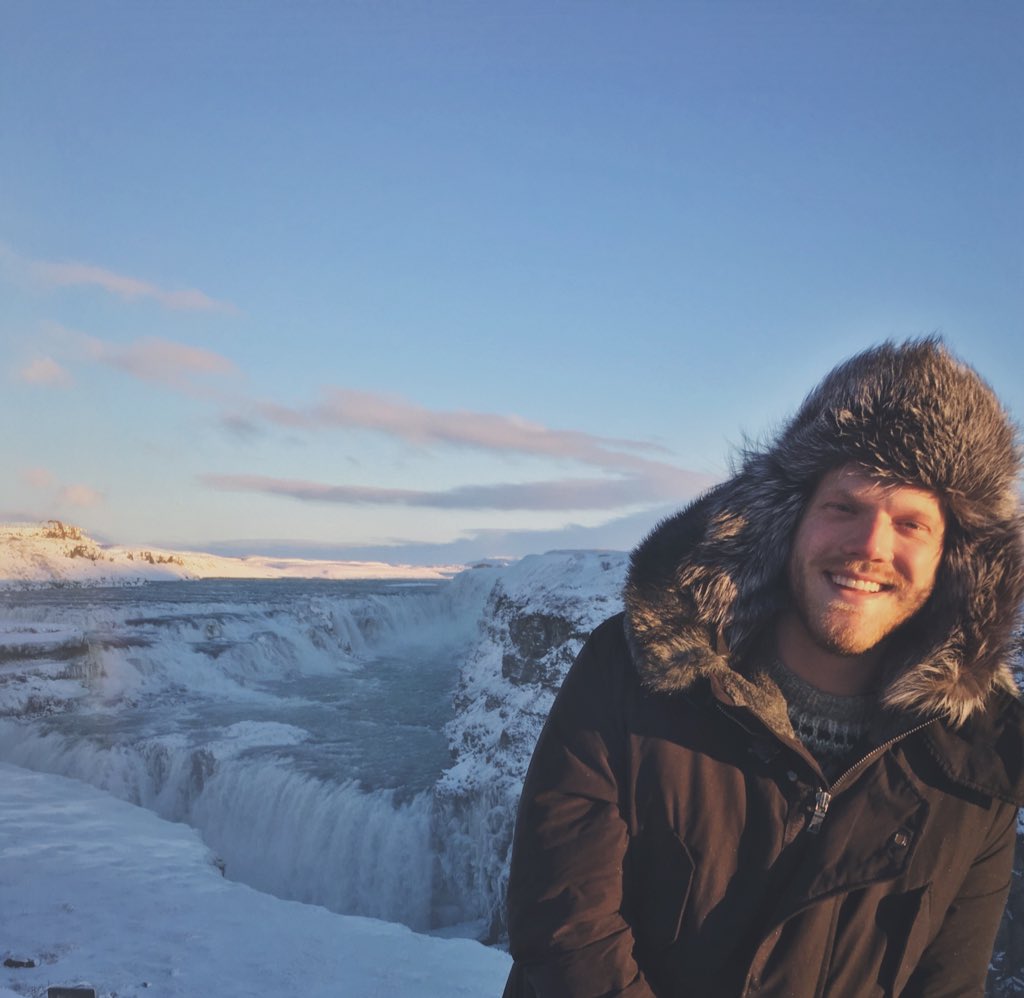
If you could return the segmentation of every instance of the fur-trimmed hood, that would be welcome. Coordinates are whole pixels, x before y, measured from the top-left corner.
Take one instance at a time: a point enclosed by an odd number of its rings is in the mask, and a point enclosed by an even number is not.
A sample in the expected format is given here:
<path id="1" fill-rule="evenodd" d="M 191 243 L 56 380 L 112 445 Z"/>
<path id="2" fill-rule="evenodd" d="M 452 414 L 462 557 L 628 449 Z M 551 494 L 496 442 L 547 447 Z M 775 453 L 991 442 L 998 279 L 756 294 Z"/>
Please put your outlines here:
<path id="1" fill-rule="evenodd" d="M 736 683 L 787 599 L 786 568 L 792 539 L 807 502 L 824 472 L 854 462 L 882 481 L 928 488 L 942 496 L 948 514 L 945 548 L 934 591 L 925 606 L 889 640 L 882 703 L 890 709 L 923 717 L 940 716 L 957 727 L 982 708 L 993 689 L 1016 690 L 1008 666 L 1024 589 L 1024 531 L 1019 490 L 1021 452 L 1011 420 L 988 385 L 971 368 L 954 358 L 937 339 L 931 338 L 871 348 L 835 368 L 808 397 L 772 443 L 746 450 L 735 475 L 662 523 L 634 550 L 624 593 L 627 635 L 641 680 L 647 688 L 665 693 L 685 690 L 701 675 Z"/>

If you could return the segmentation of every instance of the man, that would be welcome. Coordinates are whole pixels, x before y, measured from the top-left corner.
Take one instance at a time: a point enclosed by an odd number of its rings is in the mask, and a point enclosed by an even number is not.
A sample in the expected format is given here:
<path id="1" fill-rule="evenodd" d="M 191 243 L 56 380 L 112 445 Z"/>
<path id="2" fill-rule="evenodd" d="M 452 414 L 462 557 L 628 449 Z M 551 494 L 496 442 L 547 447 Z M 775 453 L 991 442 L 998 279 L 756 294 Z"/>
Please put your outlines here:
<path id="1" fill-rule="evenodd" d="M 1024 803 L 1024 717 L 1008 667 L 1024 585 L 1024 545 L 1018 488 L 1020 457 L 1013 426 L 988 385 L 933 339 L 869 349 L 829 373 L 771 445 L 746 452 L 738 473 L 659 526 L 632 555 L 623 613 L 596 629 L 565 680 L 535 751 L 520 804 L 508 891 L 510 949 L 515 961 L 505 998 L 804 996 L 980 995 L 1010 880 L 1018 804 Z"/>

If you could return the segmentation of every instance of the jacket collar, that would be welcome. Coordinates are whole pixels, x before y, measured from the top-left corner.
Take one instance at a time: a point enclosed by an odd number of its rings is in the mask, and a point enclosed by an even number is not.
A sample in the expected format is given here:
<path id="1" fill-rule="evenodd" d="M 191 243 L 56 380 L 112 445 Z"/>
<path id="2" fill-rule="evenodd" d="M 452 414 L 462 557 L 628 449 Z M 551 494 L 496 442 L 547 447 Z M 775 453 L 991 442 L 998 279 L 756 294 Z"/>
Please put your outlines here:
<path id="1" fill-rule="evenodd" d="M 1000 691 L 992 695 L 985 711 L 975 713 L 962 727 L 954 728 L 938 720 L 926 729 L 925 744 L 941 769 L 950 779 L 972 790 L 1023 807 L 1024 803 L 1024 708 L 1018 698 Z"/>

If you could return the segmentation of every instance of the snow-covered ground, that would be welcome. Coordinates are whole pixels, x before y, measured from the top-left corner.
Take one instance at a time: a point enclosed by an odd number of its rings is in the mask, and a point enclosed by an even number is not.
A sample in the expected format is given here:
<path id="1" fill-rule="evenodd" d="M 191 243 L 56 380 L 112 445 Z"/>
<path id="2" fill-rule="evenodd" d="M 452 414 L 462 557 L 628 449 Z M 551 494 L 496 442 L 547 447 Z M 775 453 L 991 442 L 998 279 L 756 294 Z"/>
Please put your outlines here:
<path id="1" fill-rule="evenodd" d="M 0 995 L 43 996 L 49 986 L 91 985 L 104 998 L 141 998 L 144 994 L 176 998 L 272 996 L 276 998 L 440 998 L 500 995 L 510 962 L 508 954 L 466 939 L 439 939 L 413 933 L 402 926 L 359 917 L 337 915 L 317 906 L 281 900 L 223 878 L 215 859 L 194 830 L 114 798 L 80 782 L 0 763 L 0 951 L 5 959 L 35 966 L 0 968 Z"/>
<path id="2" fill-rule="evenodd" d="M 450 578 L 464 566 L 413 566 L 378 562 L 334 561 L 253 556 L 244 558 L 225 557 L 199 552 L 182 552 L 153 548 L 133 548 L 101 545 L 76 527 L 55 521 L 44 523 L 0 523 L 0 588 L 34 583 L 41 584 L 120 585 L 159 580 L 212 578 L 383 579 L 433 579 Z"/>

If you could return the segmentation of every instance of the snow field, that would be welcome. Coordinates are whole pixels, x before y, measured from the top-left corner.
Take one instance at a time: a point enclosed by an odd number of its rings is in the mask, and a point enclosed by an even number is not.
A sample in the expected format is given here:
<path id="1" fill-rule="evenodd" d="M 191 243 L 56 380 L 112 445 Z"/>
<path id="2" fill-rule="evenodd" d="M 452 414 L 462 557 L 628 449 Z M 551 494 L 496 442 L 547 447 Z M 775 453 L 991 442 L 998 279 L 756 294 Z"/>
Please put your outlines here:
<path id="1" fill-rule="evenodd" d="M 360 917 L 335 915 L 320 907 L 281 900 L 224 879 L 198 833 L 67 778 L 35 773 L 0 762 L 0 886 L 3 898 L 0 945 L 5 957 L 35 961 L 36 967 L 0 970 L 0 995 L 42 996 L 49 985 L 90 984 L 104 998 L 138 998 L 142 996 L 244 998 L 261 995 L 277 998 L 352 998 L 480 996 L 500 994 L 510 963 L 508 955 L 469 940 L 428 938 L 397 925 Z"/>

